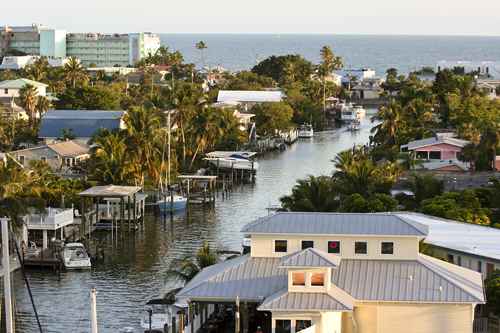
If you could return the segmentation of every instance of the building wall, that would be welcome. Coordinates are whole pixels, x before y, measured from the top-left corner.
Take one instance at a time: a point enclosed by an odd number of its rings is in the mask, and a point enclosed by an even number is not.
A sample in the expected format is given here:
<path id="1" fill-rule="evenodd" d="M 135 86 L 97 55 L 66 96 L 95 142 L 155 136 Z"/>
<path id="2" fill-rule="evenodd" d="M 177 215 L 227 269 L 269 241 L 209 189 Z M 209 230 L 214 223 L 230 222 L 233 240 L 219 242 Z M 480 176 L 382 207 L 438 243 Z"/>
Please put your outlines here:
<path id="1" fill-rule="evenodd" d="M 40 33 L 40 54 L 49 57 L 66 57 L 66 30 L 42 30 Z"/>
<path id="2" fill-rule="evenodd" d="M 98 67 L 110 67 L 118 64 L 121 66 L 125 66 L 129 64 L 129 35 L 106 35 L 84 34 L 68 34 L 66 45 L 66 52 L 68 56 L 74 56 L 80 59 L 83 65 L 88 66 L 91 62 L 95 62 Z"/>
<path id="3" fill-rule="evenodd" d="M 500 79 L 500 62 L 484 62 L 462 61 L 438 61 L 438 71 L 446 69 L 452 70 L 456 67 L 463 67 L 465 73 L 469 73 L 473 71 L 478 71 L 480 75 L 488 76 L 494 79 Z"/>
<path id="4" fill-rule="evenodd" d="M 441 143 L 443 144 L 437 144 L 425 147 L 422 147 L 414 149 L 414 151 L 441 151 L 441 159 L 446 159 L 455 158 L 456 156 L 456 152 L 460 152 L 461 151 L 461 147 L 452 145 L 445 143 Z"/>
<path id="5" fill-rule="evenodd" d="M 322 331 L 326 333 L 326 332 L 331 333 L 341 333 L 342 331 L 342 312 L 324 312 L 322 318 L 321 322 L 321 326 L 323 329 Z"/>
<path id="6" fill-rule="evenodd" d="M 346 259 L 356 259 L 413 260 L 417 259 L 418 251 L 418 237 L 403 237 L 389 236 L 385 237 L 361 235 L 359 236 L 336 236 L 314 235 L 305 236 L 301 235 L 263 234 L 252 234 L 251 243 L 251 257 L 273 257 L 278 258 L 301 250 L 301 240 L 314 240 L 314 248 L 328 253 L 328 241 L 340 241 L 340 254 L 334 254 Z M 364 255 L 358 254 L 354 254 L 355 241 L 368 241 L 368 254 Z M 288 253 L 278 252 L 274 252 L 274 248 L 275 240 L 287 240 Z M 394 254 L 390 255 L 386 254 L 381 254 L 381 242 L 394 242 Z"/>
<path id="7" fill-rule="evenodd" d="M 29 161 L 35 159 L 39 159 L 45 157 L 47 162 L 54 168 L 61 166 L 62 160 L 59 154 L 47 147 L 38 147 L 40 148 L 33 149 L 16 151 L 11 153 L 17 160 L 27 166 Z M 58 156 L 57 158 L 54 156 Z"/>
<path id="8" fill-rule="evenodd" d="M 0 88 L 0 97 L 10 97 L 14 96 L 15 97 L 19 97 L 19 93 L 20 89 L 16 88 Z M 38 87 L 37 90 L 37 95 L 40 95 L 45 96 L 46 92 L 46 87 Z"/>
<path id="9" fill-rule="evenodd" d="M 373 303 L 355 306 L 354 311 L 354 317 L 357 332 L 370 333 L 380 332 L 381 333 L 398 333 L 402 332 L 409 333 L 443 333 L 447 332 L 454 333 L 466 332 L 468 333 L 472 332 L 473 316 L 473 304 L 439 304 L 429 303 L 423 304 Z"/>
<path id="10" fill-rule="evenodd" d="M 500 269 L 500 263 L 481 257 L 474 256 L 461 253 L 446 249 L 441 249 L 443 252 L 445 257 L 453 261 L 453 263 L 462 267 L 470 269 L 477 272 L 481 273 L 484 279 L 488 278 L 490 273 L 494 269 Z"/>

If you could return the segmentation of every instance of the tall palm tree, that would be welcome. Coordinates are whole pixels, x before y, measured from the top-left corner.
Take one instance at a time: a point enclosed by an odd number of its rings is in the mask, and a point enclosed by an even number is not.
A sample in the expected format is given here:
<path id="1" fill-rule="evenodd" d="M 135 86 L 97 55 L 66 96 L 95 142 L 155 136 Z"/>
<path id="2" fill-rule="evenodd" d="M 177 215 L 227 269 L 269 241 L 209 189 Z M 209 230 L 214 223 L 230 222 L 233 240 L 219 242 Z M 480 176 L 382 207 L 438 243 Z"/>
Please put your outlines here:
<path id="1" fill-rule="evenodd" d="M 236 134 L 239 140 L 243 142 L 248 142 L 248 133 L 245 129 L 245 124 L 240 122 L 240 120 L 235 114 L 235 110 L 231 108 L 222 108 L 218 110 L 216 116 L 218 120 L 218 126 L 223 136 L 227 135 Z"/>
<path id="2" fill-rule="evenodd" d="M 186 146 L 185 129 L 195 111 L 196 106 L 197 107 L 206 102 L 206 97 L 198 87 L 194 85 L 186 83 L 179 89 L 172 94 L 169 103 L 172 109 L 175 109 L 175 113 L 173 113 L 174 121 L 177 125 L 182 137 L 183 153 L 183 166 L 185 166 L 186 152 Z"/>
<path id="3" fill-rule="evenodd" d="M 42 95 L 38 95 L 37 99 L 38 99 L 35 109 L 36 112 L 38 112 L 40 120 L 42 118 L 45 112 L 46 111 L 51 107 L 51 103 L 49 99 Z"/>
<path id="4" fill-rule="evenodd" d="M 202 62 L 203 62 L 204 67 L 206 66 L 204 60 L 203 53 L 204 49 L 207 49 L 206 43 L 203 41 L 201 41 L 197 43 L 195 47 L 196 47 L 197 50 L 201 51 Z"/>
<path id="5" fill-rule="evenodd" d="M 445 185 L 444 180 L 439 180 L 435 178 L 435 174 L 432 172 L 430 172 L 422 176 L 417 173 L 413 173 L 414 182 L 404 182 L 402 187 L 410 188 L 414 195 L 417 202 L 419 203 L 426 199 L 433 198 L 437 195 L 442 195 L 444 191 Z"/>
<path id="6" fill-rule="evenodd" d="M 372 128 L 370 132 L 375 134 L 375 139 L 386 143 L 390 145 L 398 144 L 398 138 L 397 131 L 405 129 L 406 124 L 405 117 L 405 113 L 400 103 L 396 102 L 395 99 L 391 99 L 391 105 L 385 105 L 379 108 L 376 115 L 372 116 L 371 122 L 380 121 L 380 124 Z"/>
<path id="7" fill-rule="evenodd" d="M 175 85 L 174 72 L 174 68 L 177 72 L 179 70 L 179 66 L 184 62 L 184 59 L 180 51 L 179 52 L 178 50 L 173 53 L 170 54 L 169 61 L 172 66 L 173 66 L 172 71 L 172 87 L 173 89 Z"/>
<path id="8" fill-rule="evenodd" d="M 32 131 L 34 123 L 33 115 L 38 101 L 37 92 L 37 88 L 31 84 L 27 84 L 21 88 L 19 92 L 20 98 L 21 103 L 27 114 L 29 119 L 29 127 Z"/>
<path id="9" fill-rule="evenodd" d="M 221 130 L 218 124 L 218 120 L 216 116 L 216 111 L 218 110 L 208 107 L 200 107 L 197 108 L 193 117 L 191 120 L 190 125 L 193 130 L 192 132 L 196 142 L 198 143 L 190 164 L 189 168 L 190 170 L 198 153 L 201 147 L 202 152 L 207 146 L 213 146 L 218 138 L 221 137 Z"/>
<path id="10" fill-rule="evenodd" d="M 167 282 L 177 287 L 174 288 L 166 294 L 165 298 L 169 299 L 173 299 L 176 294 L 203 269 L 207 267 L 221 262 L 223 257 L 223 249 L 213 249 L 208 242 L 205 241 L 202 247 L 195 252 L 189 252 L 177 259 L 172 260 L 168 269 L 166 278 Z"/>
<path id="11" fill-rule="evenodd" d="M 78 138 L 79 137 L 73 134 L 72 133 L 74 129 L 72 128 L 67 129 L 69 130 L 62 129 L 64 128 L 60 128 L 58 129 L 62 131 L 61 136 L 55 139 L 54 142 L 58 141 L 62 141 L 61 142 L 73 140 Z"/>
<path id="12" fill-rule="evenodd" d="M 282 204 L 284 210 L 288 211 L 307 212 L 334 212 L 338 209 L 339 205 L 336 194 L 333 190 L 333 184 L 331 179 L 323 176 L 317 178 L 309 174 L 307 179 L 301 179 L 297 180 L 298 184 L 293 187 L 292 194 L 283 196 L 279 199 Z"/>
<path id="13" fill-rule="evenodd" d="M 470 142 L 461 148 L 461 152 L 457 155 L 458 160 L 465 162 L 469 162 L 472 170 L 475 170 L 476 161 L 477 161 L 479 157 L 479 153 L 478 144 L 474 142 Z"/>
<path id="14" fill-rule="evenodd" d="M 322 60 L 323 61 L 331 62 L 335 59 L 334 54 L 334 53 L 328 45 L 326 45 L 321 49 L 320 53 L 320 57 Z"/>
<path id="15" fill-rule="evenodd" d="M 85 82 L 88 81 L 87 72 L 87 67 L 81 65 L 81 61 L 77 58 L 71 55 L 68 62 L 64 64 L 63 68 L 65 73 L 65 78 L 70 81 L 72 82 L 73 89 L 76 85 L 76 81 L 80 79 L 81 80 Z"/>
<path id="16" fill-rule="evenodd" d="M 157 187 L 160 177 L 162 149 L 165 135 L 163 127 L 164 117 L 154 113 L 152 109 L 148 110 L 141 107 L 133 107 L 124 115 L 123 120 L 127 128 L 127 150 L 130 151 L 137 166 L 137 171 L 142 174 L 146 173 L 152 178 L 153 186 Z"/>

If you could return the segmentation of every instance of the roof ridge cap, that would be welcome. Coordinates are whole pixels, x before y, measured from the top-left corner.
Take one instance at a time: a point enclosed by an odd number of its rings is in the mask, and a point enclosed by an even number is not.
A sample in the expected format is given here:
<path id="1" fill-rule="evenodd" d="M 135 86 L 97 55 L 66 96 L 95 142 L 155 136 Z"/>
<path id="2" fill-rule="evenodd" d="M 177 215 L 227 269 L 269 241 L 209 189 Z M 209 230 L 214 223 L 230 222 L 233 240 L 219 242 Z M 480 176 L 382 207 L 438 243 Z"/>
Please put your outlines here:
<path id="1" fill-rule="evenodd" d="M 437 272 L 432 268 L 430 266 L 425 260 L 427 260 L 430 258 L 432 258 L 432 260 L 440 260 L 435 258 L 419 253 L 418 252 L 417 259 L 417 263 L 418 263 L 424 266 L 445 280 L 452 284 L 457 288 L 461 290 L 470 296 L 480 301 L 477 297 L 468 291 L 466 290 L 461 286 L 452 281 L 451 279 L 438 272 Z M 484 289 L 483 291 L 483 296 L 484 294 Z M 486 299 L 482 300 L 485 301 Z M 461 266 L 456 266 L 459 267 Z"/>

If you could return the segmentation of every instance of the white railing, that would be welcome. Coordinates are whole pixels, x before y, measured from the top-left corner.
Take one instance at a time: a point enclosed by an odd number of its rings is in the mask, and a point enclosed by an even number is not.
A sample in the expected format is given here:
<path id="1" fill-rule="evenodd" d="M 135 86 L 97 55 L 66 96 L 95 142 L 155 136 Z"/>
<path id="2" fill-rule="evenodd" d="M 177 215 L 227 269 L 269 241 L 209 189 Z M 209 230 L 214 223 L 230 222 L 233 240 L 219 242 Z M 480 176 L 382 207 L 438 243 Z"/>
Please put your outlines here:
<path id="1" fill-rule="evenodd" d="M 57 209 L 49 208 L 46 210 L 46 214 L 31 214 L 31 216 L 28 220 L 28 226 L 32 226 L 37 225 L 35 226 L 57 227 L 64 222 L 73 221 L 73 209 Z"/>
<path id="2" fill-rule="evenodd" d="M 476 333 L 487 333 L 489 332 L 488 321 L 488 317 L 482 317 L 480 318 L 474 318 L 473 327 L 473 332 Z"/>
<path id="3" fill-rule="evenodd" d="M 184 332 L 187 333 L 191 333 L 191 326 L 194 325 L 194 332 L 197 332 L 202 326 L 201 317 L 199 313 L 194 319 L 194 321 L 186 326 L 185 325 Z M 214 304 L 208 304 L 207 307 L 207 313 L 210 314 L 214 312 L 215 308 Z"/>
<path id="4" fill-rule="evenodd" d="M 302 333 L 316 333 L 316 325 L 313 325 L 311 326 L 306 329 L 299 331 Z"/>

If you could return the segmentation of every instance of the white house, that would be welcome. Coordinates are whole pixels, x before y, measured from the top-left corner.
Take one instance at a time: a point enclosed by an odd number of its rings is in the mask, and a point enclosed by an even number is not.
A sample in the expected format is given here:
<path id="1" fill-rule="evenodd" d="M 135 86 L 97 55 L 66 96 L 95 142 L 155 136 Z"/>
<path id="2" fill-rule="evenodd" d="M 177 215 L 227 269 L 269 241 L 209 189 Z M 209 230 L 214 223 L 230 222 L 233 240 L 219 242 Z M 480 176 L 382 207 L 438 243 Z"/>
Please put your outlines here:
<path id="1" fill-rule="evenodd" d="M 372 99 L 375 98 L 380 98 L 380 94 L 384 89 L 380 86 L 386 80 L 383 78 L 375 78 L 369 77 L 371 78 L 362 78 L 357 80 L 357 84 L 351 89 L 356 92 L 356 96 L 361 99 L 368 98 Z"/>
<path id="2" fill-rule="evenodd" d="M 20 96 L 19 92 L 21 88 L 22 88 L 28 84 L 35 86 L 38 95 L 45 96 L 46 94 L 46 88 L 48 85 L 38 82 L 27 79 L 22 78 L 15 80 L 5 80 L 0 82 L 0 98 L 5 97 L 15 98 Z"/>
<path id="3" fill-rule="evenodd" d="M 465 73 L 478 72 L 480 77 L 492 79 L 500 79 L 500 62 L 491 62 L 457 61 L 452 61 L 446 60 L 444 61 L 439 61 L 437 66 L 437 70 L 440 71 L 446 69 L 452 70 L 456 67 L 460 67 L 463 68 Z"/>
<path id="4" fill-rule="evenodd" d="M 233 101 L 241 103 L 251 103 L 251 104 L 267 102 L 282 102 L 282 95 L 281 91 L 255 91 L 233 90 L 219 90 L 218 95 L 217 102 Z"/>
<path id="5" fill-rule="evenodd" d="M 240 303 L 244 330 L 260 325 L 267 333 L 293 333 L 306 329 L 313 332 L 410 332 L 473 332 L 474 310 L 477 305 L 485 303 L 482 274 L 419 253 L 419 241 L 429 236 L 429 227 L 396 214 L 318 213 L 278 212 L 247 224 L 241 231 L 251 235 L 251 249 L 249 254 L 205 268 L 178 293 L 176 299 L 188 301 L 191 307 L 197 303 Z M 249 312 L 256 318 L 251 327 L 248 320 Z"/>

